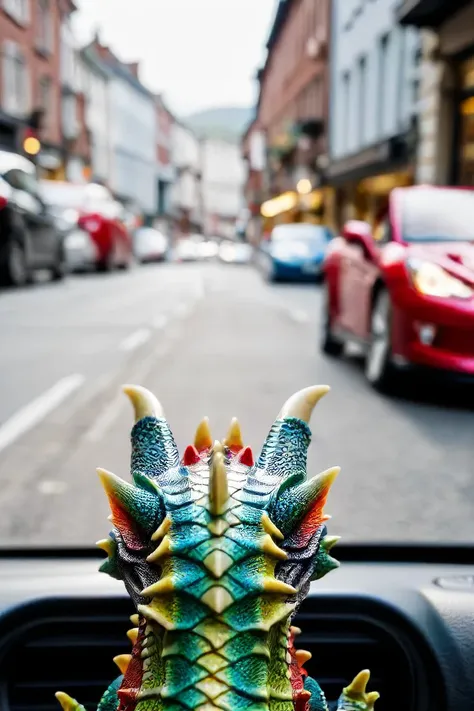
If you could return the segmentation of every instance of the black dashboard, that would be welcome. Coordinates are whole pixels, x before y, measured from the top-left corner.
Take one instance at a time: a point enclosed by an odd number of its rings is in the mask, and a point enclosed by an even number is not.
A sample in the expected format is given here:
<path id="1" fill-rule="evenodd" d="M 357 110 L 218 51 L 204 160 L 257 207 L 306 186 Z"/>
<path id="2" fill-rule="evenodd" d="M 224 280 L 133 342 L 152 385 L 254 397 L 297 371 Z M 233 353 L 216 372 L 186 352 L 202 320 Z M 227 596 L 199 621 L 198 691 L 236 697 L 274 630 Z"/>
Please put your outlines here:
<path id="1" fill-rule="evenodd" d="M 474 548 L 461 546 L 444 547 L 362 546 L 341 545 L 336 549 L 342 567 L 314 584 L 295 622 L 303 629 L 297 647 L 310 650 L 313 657 L 304 667 L 318 680 L 332 705 L 343 687 L 363 668 L 371 668 L 370 690 L 378 690 L 382 696 L 376 705 L 376 711 L 467 711 L 474 708 Z M 106 687 L 118 673 L 112 658 L 131 651 L 126 632 L 131 627 L 129 617 L 134 611 L 121 583 L 97 572 L 100 554 L 90 550 L 57 551 L 30 551 L 10 550 L 0 552 L 0 711 L 59 711 L 54 692 L 64 690 L 92 711 Z"/>

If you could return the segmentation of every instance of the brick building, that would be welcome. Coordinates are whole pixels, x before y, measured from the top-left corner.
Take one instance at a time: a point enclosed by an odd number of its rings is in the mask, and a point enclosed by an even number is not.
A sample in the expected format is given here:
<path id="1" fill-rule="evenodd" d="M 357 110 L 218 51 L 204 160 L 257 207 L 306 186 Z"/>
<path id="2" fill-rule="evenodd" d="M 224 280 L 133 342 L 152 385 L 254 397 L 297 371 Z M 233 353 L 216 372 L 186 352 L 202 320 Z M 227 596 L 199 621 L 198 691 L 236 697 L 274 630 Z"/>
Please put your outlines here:
<path id="1" fill-rule="evenodd" d="M 326 196 L 324 171 L 327 163 L 328 63 L 330 0 L 280 0 L 267 44 L 267 59 L 258 76 L 260 88 L 255 125 L 265 138 L 266 148 L 266 163 L 263 190 L 266 199 L 260 210 L 265 220 L 264 230 L 276 221 L 288 221 L 303 220 L 317 222 L 324 219 Z"/>
<path id="2" fill-rule="evenodd" d="M 72 8 L 72 3 L 61 3 L 56 0 L 39 0 L 34 3 L 30 0 L 6 0 L 1 4 L 0 15 L 1 68 L 2 81 L 0 83 L 0 145 L 10 149 L 21 150 L 28 121 L 35 110 L 43 110 L 40 136 L 44 146 L 59 146 L 61 139 L 60 89 L 59 85 L 60 65 L 60 29 L 62 12 L 69 12 Z"/>

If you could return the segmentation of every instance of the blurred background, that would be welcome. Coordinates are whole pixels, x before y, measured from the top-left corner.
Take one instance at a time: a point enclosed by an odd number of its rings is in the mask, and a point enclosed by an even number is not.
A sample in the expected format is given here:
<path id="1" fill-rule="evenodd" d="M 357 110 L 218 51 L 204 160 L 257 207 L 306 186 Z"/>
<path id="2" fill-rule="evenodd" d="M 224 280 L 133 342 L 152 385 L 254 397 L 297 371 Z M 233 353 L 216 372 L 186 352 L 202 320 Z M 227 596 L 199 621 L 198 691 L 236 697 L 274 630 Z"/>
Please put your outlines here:
<path id="1" fill-rule="evenodd" d="M 119 386 L 128 381 L 150 387 L 162 402 L 180 448 L 190 443 L 201 417 L 209 415 L 214 438 L 223 438 L 233 415 L 240 419 L 246 443 L 258 450 L 283 402 L 297 389 L 326 382 L 333 390 L 314 413 L 309 475 L 339 463 L 344 468 L 329 500 L 333 531 L 349 541 L 472 541 L 474 537 L 473 390 L 474 360 L 474 209 L 463 202 L 463 250 L 454 250 L 452 233 L 442 235 L 452 246 L 439 258 L 418 254 L 406 291 L 435 300 L 442 323 L 438 324 L 422 304 L 405 338 L 424 367 L 406 374 L 389 393 L 378 387 L 396 347 L 386 337 L 391 292 L 378 310 L 387 265 L 397 257 L 387 236 L 394 193 L 420 185 L 474 187 L 474 1 L 466 0 L 40 0 L 2 0 L 0 16 L 0 540 L 6 545 L 90 545 L 107 531 L 107 506 L 96 480 L 96 465 L 127 477 L 132 414 Z M 346 263 L 348 277 L 333 283 L 347 304 L 346 334 L 335 334 L 325 268 Z M 431 191 L 425 213 L 441 203 Z M 410 358 L 398 354 L 397 366 L 411 366 Z M 449 204 L 442 215 L 460 214 Z"/>

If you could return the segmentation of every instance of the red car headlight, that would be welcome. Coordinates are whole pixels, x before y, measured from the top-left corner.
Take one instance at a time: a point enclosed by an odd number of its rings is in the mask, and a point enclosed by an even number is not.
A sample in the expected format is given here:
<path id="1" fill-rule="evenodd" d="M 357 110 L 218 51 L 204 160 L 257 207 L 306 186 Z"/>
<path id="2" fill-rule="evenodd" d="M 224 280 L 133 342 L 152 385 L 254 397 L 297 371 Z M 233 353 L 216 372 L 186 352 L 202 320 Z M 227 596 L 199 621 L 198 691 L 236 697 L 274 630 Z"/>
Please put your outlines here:
<path id="1" fill-rule="evenodd" d="M 413 285 L 419 293 L 429 296 L 444 298 L 451 298 L 468 299 L 474 297 L 474 290 L 462 281 L 450 274 L 440 266 L 434 263 L 415 260 L 411 259 L 407 261 L 407 267 L 410 278 Z"/>

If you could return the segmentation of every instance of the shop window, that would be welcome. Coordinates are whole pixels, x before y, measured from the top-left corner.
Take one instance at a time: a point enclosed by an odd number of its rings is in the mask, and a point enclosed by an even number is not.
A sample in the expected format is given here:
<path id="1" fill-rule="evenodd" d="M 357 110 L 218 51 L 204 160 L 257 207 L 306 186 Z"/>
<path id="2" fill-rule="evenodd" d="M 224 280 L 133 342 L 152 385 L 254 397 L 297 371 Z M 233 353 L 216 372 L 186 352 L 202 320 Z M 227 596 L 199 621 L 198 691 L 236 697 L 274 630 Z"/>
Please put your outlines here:
<path id="1" fill-rule="evenodd" d="M 465 91 L 474 91 L 474 58 L 470 58 L 462 63 L 460 72 L 461 76 L 461 89 Z"/>

